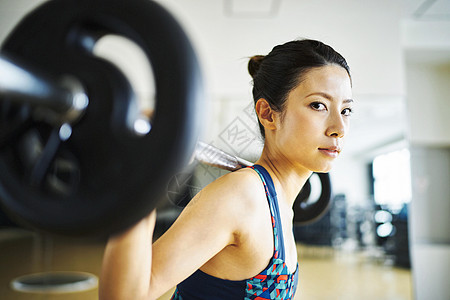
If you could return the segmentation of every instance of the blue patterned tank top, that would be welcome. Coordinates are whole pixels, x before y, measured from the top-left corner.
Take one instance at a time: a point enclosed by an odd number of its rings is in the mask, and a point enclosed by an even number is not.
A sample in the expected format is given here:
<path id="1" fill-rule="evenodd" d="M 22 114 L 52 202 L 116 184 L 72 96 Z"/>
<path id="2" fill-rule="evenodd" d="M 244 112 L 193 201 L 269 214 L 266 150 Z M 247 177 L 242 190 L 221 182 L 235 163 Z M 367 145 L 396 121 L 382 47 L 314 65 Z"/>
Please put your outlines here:
<path id="1" fill-rule="evenodd" d="M 285 251 L 282 227 L 276 194 L 272 179 L 267 171 L 261 165 L 255 165 L 251 167 L 257 172 L 263 182 L 270 209 L 273 230 L 274 242 L 274 251 L 271 260 L 266 268 L 257 275 L 246 280 L 236 281 L 221 279 L 210 275 L 198 270 L 178 285 L 171 299 L 172 300 L 262 300 L 270 299 L 277 300 L 291 300 L 296 292 L 298 277 L 298 263 L 295 272 L 291 274 L 285 262 Z"/>

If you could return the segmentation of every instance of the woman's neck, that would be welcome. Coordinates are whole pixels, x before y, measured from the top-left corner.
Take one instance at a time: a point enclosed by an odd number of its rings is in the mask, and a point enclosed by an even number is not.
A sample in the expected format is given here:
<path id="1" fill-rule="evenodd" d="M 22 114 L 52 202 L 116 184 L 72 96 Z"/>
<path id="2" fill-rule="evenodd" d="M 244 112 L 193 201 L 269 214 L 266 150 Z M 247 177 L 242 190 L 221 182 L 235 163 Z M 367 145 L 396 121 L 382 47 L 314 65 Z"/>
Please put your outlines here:
<path id="1" fill-rule="evenodd" d="M 275 186 L 279 200 L 283 201 L 291 207 L 292 207 L 297 196 L 303 186 L 311 175 L 312 171 L 306 169 L 299 166 L 296 166 L 282 157 L 281 155 L 277 155 L 271 151 L 266 147 L 264 147 L 261 157 L 255 162 L 263 167 L 268 171 L 271 176 Z"/>

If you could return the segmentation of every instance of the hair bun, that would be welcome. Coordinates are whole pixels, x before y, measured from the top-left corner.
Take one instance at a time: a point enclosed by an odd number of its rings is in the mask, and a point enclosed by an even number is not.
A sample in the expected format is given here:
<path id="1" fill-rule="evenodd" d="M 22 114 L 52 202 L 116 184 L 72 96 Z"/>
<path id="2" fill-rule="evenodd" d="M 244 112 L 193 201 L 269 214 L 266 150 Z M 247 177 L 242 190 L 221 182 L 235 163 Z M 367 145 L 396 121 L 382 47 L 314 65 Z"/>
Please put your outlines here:
<path id="1" fill-rule="evenodd" d="M 261 64 L 265 57 L 264 55 L 256 55 L 252 57 L 251 57 L 248 64 L 248 70 L 249 74 L 253 77 L 255 76 L 259 69 Z"/>

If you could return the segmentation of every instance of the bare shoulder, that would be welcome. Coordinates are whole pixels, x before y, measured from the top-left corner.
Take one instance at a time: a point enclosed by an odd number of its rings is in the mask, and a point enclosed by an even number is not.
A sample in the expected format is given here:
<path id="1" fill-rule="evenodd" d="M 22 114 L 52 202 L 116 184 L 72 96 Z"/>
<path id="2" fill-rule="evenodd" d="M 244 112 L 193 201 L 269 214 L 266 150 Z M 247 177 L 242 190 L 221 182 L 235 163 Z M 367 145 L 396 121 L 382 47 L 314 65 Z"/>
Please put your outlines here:
<path id="1" fill-rule="evenodd" d="M 265 200 L 265 191 L 258 174 L 253 170 L 249 168 L 246 168 L 229 173 L 215 180 L 200 191 L 189 205 L 195 206 L 199 205 L 204 206 L 209 206 L 213 207 L 217 210 L 221 210 L 225 213 L 233 215 L 238 218 L 242 218 L 244 214 L 248 217 L 248 213 L 252 211 L 257 207 L 261 205 L 261 199 Z"/>
<path id="2" fill-rule="evenodd" d="M 226 248 L 237 248 L 228 245 L 238 246 L 243 244 L 244 239 L 257 222 L 257 213 L 253 207 L 257 206 L 258 199 L 265 198 L 264 188 L 260 182 L 257 173 L 250 169 L 243 169 L 223 176 L 211 183 L 200 191 L 183 210 L 172 226 L 153 244 L 152 263 L 152 285 L 156 287 L 155 294 L 160 295 L 186 278 L 220 253 Z"/>

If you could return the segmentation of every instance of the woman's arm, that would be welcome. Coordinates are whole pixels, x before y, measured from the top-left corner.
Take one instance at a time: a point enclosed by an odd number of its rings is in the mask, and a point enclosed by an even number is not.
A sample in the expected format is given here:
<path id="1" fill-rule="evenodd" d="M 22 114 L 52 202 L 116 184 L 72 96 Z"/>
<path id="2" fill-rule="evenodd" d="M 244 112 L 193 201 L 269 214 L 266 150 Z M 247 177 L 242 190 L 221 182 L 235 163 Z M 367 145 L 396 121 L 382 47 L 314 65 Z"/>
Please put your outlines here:
<path id="1" fill-rule="evenodd" d="M 249 169 L 228 174 L 220 178 L 209 185 L 193 198 L 174 223 L 151 247 L 152 235 L 155 215 L 150 216 L 123 234 L 113 238 L 109 241 L 106 249 L 100 285 L 100 299 L 156 299 L 188 277 L 222 250 L 229 245 L 237 245 L 239 236 L 245 226 L 246 215 L 245 198 L 253 194 L 249 188 Z"/>
<path id="2" fill-rule="evenodd" d="M 150 290 L 151 299 L 159 297 L 188 277 L 226 247 L 230 245 L 239 246 L 239 238 L 245 226 L 246 216 L 245 199 L 249 189 L 248 180 L 250 169 L 227 174 L 208 185 L 198 193 L 184 209 L 172 226 L 153 244 L 153 255 L 152 276 Z"/>
<path id="3" fill-rule="evenodd" d="M 104 255 L 99 285 L 99 299 L 102 300 L 144 299 L 148 299 L 148 295 L 151 272 L 152 237 L 156 218 L 156 213 L 154 210 L 149 216 L 145 218 L 128 230 L 110 238 L 107 244 Z"/>

